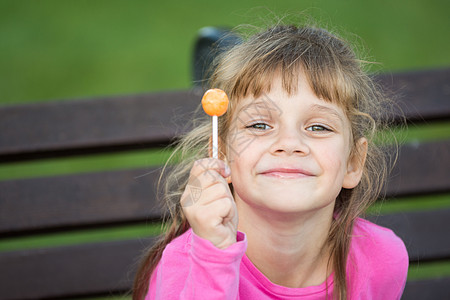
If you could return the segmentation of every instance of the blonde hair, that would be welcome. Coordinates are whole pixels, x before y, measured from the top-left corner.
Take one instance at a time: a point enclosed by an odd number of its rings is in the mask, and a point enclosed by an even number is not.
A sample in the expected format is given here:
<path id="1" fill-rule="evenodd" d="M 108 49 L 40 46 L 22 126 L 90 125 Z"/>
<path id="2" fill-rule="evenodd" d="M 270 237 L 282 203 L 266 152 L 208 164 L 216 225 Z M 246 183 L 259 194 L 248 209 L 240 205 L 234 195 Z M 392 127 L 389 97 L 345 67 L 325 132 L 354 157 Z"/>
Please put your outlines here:
<path id="1" fill-rule="evenodd" d="M 386 119 L 381 109 L 385 100 L 380 90 L 364 70 L 364 63 L 344 40 L 326 30 L 309 26 L 277 25 L 254 35 L 220 55 L 215 61 L 214 70 L 210 79 L 210 86 L 222 89 L 229 95 L 230 101 L 228 112 L 219 121 L 220 141 L 226 141 L 237 103 L 246 96 L 258 97 L 270 91 L 272 79 L 280 73 L 283 89 L 290 94 L 296 93 L 299 76 L 305 76 L 316 96 L 341 106 L 350 120 L 353 145 L 351 155 L 358 157 L 357 141 L 362 137 L 366 137 L 368 141 L 368 151 L 361 181 L 358 186 L 350 190 L 342 189 L 336 200 L 335 215 L 329 234 L 328 243 L 331 252 L 329 262 L 334 273 L 334 297 L 338 299 L 347 299 L 346 266 L 350 241 L 354 222 L 380 194 L 388 169 L 388 165 L 382 150 L 373 143 L 373 138 L 377 128 L 384 125 L 381 121 Z M 144 298 L 151 273 L 160 259 L 163 249 L 174 238 L 187 230 L 189 225 L 182 213 L 179 200 L 187 183 L 190 168 L 195 160 L 208 156 L 208 148 L 210 132 L 210 121 L 206 118 L 195 125 L 195 129 L 181 138 L 175 149 L 174 155 L 179 155 L 181 163 L 175 166 L 167 177 L 164 194 L 167 207 L 170 213 L 166 234 L 148 253 L 136 277 L 134 299 Z M 226 149 L 222 143 L 221 152 L 222 158 L 227 156 Z"/>

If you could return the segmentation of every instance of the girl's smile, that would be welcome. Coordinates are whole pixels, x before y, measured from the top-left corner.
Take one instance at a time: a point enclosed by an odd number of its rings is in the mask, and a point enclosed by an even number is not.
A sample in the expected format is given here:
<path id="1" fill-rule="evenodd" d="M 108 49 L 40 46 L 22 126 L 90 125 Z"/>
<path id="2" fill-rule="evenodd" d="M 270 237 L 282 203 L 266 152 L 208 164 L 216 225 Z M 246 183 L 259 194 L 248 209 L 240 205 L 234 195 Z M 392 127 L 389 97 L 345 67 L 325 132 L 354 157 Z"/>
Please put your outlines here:
<path id="1" fill-rule="evenodd" d="M 285 179 L 296 179 L 303 178 L 311 176 L 313 176 L 313 174 L 309 172 L 299 168 L 285 167 L 278 167 L 269 169 L 258 173 L 260 175 L 276 178 Z"/>

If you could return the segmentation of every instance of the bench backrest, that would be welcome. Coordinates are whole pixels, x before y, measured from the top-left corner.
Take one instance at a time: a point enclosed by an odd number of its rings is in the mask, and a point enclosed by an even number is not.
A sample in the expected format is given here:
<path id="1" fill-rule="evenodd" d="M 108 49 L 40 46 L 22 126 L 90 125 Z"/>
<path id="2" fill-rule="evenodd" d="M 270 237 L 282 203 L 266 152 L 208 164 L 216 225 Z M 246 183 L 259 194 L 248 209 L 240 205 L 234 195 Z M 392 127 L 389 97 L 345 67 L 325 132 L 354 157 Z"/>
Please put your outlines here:
<path id="1" fill-rule="evenodd" d="M 200 101 L 202 93 L 198 88 L 193 90 L 73 101 L 65 101 L 0 107 L 0 173 L 3 166 L 51 158 L 76 157 L 104 153 L 119 153 L 123 151 L 164 147 L 190 128 L 184 126 L 192 116 Z M 155 183 L 159 175 L 159 166 L 108 171 L 0 180 L 0 245 L 44 235 L 70 235 L 78 231 L 128 227 L 161 220 L 163 212 L 156 201 Z M 92 241 L 73 245 L 45 246 L 0 251 L 0 299 L 24 299 L 70 297 L 122 293 L 130 288 L 137 260 L 143 249 L 152 243 L 154 236 L 131 238 L 126 236 L 120 240 Z M 450 191 L 450 139 L 401 145 L 399 158 L 386 190 L 387 198 L 407 198 L 419 195 L 444 195 Z M 382 85 L 396 93 L 399 106 L 410 124 L 450 121 L 450 69 L 442 69 L 407 73 L 385 74 L 377 78 Z M 384 214 L 371 218 L 377 223 L 392 228 L 406 243 L 410 256 L 411 265 L 440 261 L 448 262 L 450 258 L 450 240 L 447 235 L 450 224 L 450 207 Z M 438 298 L 449 293 L 450 278 L 449 274 L 447 277 L 408 281 L 404 299 L 419 299 L 425 292 Z M 400 124 L 402 114 L 398 111 L 391 111 Z"/>

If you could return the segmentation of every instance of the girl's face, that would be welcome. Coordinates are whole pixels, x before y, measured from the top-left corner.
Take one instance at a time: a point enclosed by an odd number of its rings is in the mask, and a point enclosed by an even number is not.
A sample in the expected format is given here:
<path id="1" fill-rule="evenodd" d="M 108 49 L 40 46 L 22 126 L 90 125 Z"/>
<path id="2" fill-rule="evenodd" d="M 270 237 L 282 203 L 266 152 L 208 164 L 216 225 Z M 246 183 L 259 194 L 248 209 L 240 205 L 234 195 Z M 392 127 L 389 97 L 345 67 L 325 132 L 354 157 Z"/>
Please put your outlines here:
<path id="1" fill-rule="evenodd" d="M 337 105 L 318 98 L 302 76 L 297 93 L 290 96 L 283 90 L 280 78 L 274 81 L 270 92 L 256 99 L 248 97 L 240 102 L 234 115 L 227 142 L 227 160 L 231 170 L 231 178 L 236 202 L 242 201 L 250 206 L 269 211 L 283 213 L 300 213 L 333 206 L 341 188 L 354 188 L 360 181 L 363 166 L 358 159 L 350 159 L 351 145 L 351 132 L 350 123 L 342 109 Z M 365 151 L 366 143 L 363 138 L 359 143 Z"/>

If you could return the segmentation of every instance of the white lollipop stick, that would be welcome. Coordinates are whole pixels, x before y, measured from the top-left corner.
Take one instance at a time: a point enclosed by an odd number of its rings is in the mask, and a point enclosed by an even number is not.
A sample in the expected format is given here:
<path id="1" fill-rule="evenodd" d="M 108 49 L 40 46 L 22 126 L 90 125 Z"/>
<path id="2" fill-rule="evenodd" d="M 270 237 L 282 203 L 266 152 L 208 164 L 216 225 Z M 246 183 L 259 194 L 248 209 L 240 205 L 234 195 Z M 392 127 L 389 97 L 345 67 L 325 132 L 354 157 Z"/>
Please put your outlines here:
<path id="1" fill-rule="evenodd" d="M 218 116 L 214 115 L 213 117 L 212 115 L 212 154 L 213 158 L 218 158 Z"/>

